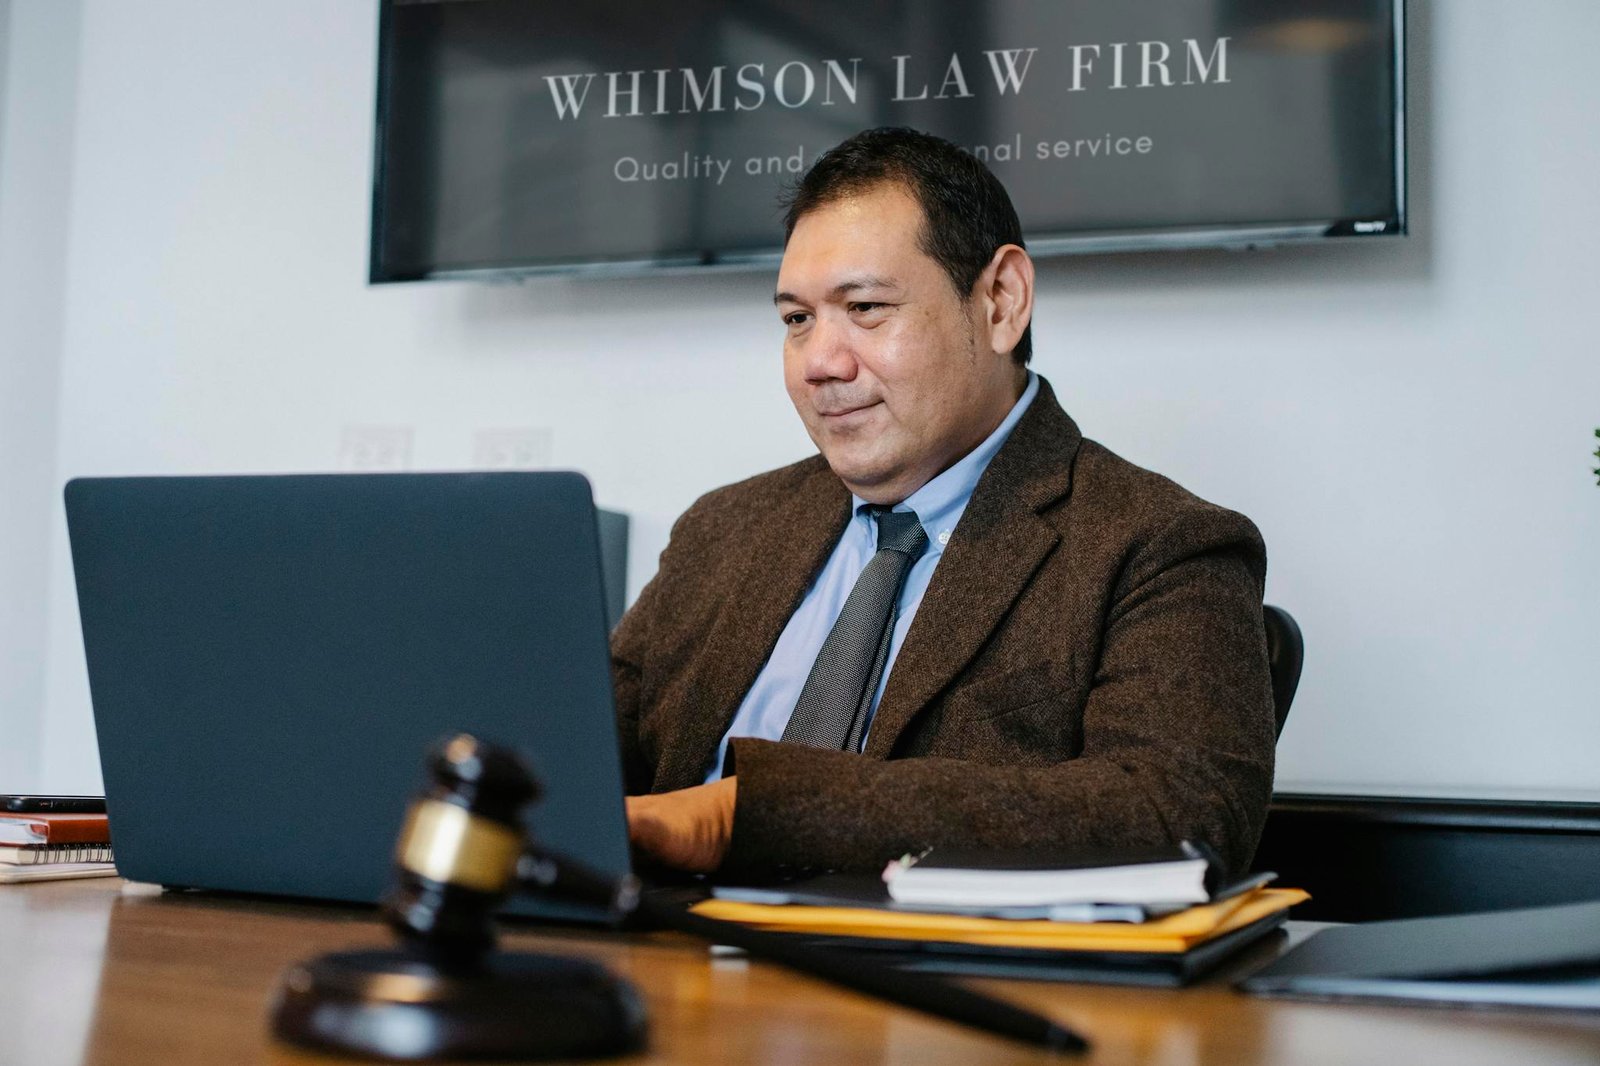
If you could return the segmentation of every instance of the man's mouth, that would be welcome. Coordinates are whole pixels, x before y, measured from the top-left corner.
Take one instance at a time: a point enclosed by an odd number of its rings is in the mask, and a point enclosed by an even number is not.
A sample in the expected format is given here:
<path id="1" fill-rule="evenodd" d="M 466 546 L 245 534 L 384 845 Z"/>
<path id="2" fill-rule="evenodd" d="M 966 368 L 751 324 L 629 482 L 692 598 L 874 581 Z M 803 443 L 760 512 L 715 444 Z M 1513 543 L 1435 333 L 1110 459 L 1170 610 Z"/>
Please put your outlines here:
<path id="1" fill-rule="evenodd" d="M 877 406 L 880 401 L 873 401 L 868 403 L 834 407 L 835 408 L 820 409 L 818 413 L 825 419 L 842 419 L 858 413 L 867 411 Z"/>

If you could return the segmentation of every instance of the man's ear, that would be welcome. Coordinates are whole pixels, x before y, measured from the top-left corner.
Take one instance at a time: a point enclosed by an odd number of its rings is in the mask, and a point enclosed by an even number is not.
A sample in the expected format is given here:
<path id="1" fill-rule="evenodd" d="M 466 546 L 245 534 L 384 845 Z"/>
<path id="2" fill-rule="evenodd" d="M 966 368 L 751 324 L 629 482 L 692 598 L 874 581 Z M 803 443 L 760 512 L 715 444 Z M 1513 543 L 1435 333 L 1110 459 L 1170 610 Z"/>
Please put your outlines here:
<path id="1" fill-rule="evenodd" d="M 1023 248 L 1014 244 L 1007 244 L 998 249 L 978 281 L 978 294 L 982 299 L 992 347 L 996 353 L 1008 353 L 1014 349 L 1031 321 L 1034 291 L 1035 271 L 1031 258 Z"/>

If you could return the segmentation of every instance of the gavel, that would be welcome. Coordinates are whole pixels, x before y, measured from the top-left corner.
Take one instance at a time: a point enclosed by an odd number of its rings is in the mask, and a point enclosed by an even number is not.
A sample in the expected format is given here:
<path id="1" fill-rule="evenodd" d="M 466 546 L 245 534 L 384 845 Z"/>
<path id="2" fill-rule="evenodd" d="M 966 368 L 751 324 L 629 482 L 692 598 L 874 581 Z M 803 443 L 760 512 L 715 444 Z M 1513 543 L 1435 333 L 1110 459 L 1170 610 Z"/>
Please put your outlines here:
<path id="1" fill-rule="evenodd" d="M 494 911 L 513 892 L 529 892 L 605 906 L 618 922 L 633 918 L 726 945 L 855 990 L 1004 1036 L 1064 1052 L 1086 1049 L 1083 1039 L 1045 1017 L 930 975 L 907 972 L 690 911 L 649 897 L 635 876 L 609 877 L 540 847 L 525 837 L 520 812 L 540 795 L 539 785 L 513 752 L 460 733 L 439 743 L 428 755 L 429 783 L 409 809 L 395 851 L 396 882 L 380 903 L 382 915 L 401 943 L 397 949 L 335 953 L 293 965 L 283 974 L 272 1009 L 273 1031 L 283 1041 L 321 1051 L 386 1060 L 461 1059 L 531 1060 L 616 1055 L 644 1047 L 648 1028 L 643 1000 L 631 984 L 588 959 L 497 950 Z"/>

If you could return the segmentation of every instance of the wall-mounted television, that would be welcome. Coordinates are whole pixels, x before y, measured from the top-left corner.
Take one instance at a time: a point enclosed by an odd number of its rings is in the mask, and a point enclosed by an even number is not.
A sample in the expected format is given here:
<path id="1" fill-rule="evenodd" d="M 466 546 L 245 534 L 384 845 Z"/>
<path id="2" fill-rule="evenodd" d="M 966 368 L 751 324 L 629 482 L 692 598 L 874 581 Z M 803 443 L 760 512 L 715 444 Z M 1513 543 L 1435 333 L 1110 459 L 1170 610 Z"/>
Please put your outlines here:
<path id="1" fill-rule="evenodd" d="M 1405 232 L 1403 0 L 680 0 L 670 5 L 647 0 L 382 0 L 370 278 L 375 282 L 558 271 L 626 271 L 773 262 L 781 251 L 778 192 L 826 149 L 861 128 L 904 124 L 944 136 L 984 159 L 1011 191 L 1032 249 L 1040 253 L 1263 244 L 1332 237 L 1394 236 Z"/>

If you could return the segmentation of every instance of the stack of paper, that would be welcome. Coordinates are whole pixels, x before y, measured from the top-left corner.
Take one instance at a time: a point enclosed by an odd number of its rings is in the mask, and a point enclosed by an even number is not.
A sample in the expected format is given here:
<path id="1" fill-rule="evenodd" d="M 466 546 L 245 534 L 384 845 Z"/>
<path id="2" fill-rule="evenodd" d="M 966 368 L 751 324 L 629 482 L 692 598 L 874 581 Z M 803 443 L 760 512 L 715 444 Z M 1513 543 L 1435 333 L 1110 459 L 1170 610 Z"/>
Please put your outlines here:
<path id="1" fill-rule="evenodd" d="M 691 908 L 702 916 L 738 922 L 769 930 L 827 936 L 1075 952 L 1180 953 L 1267 919 L 1281 916 L 1288 908 L 1310 897 L 1303 890 L 1259 888 L 1217 903 L 1202 904 L 1143 923 L 1016 920 L 858 908 L 756 904 L 717 899 L 704 901 Z"/>
<path id="2" fill-rule="evenodd" d="M 1268 888 L 1270 872 L 1225 885 L 1223 866 L 1206 848 L 1185 842 L 1165 849 L 1059 853 L 976 852 L 941 849 L 890 863 L 881 878 L 838 873 L 775 887 L 717 886 L 713 899 L 694 905 L 695 914 L 878 953 L 878 957 L 910 968 L 963 974 L 1153 984 L 1183 984 L 1269 934 L 1283 923 L 1290 907 L 1310 897 L 1300 890 Z"/>
<path id="3" fill-rule="evenodd" d="M 1220 864 L 1195 845 L 1184 841 L 1175 847 L 1110 853 L 1079 852 L 1070 855 L 986 853 L 934 848 L 928 855 L 890 863 L 883 876 L 890 898 L 901 904 L 970 908 L 1035 907 L 1083 904 L 1133 904 L 1171 909 L 1210 901 L 1223 875 Z"/>

